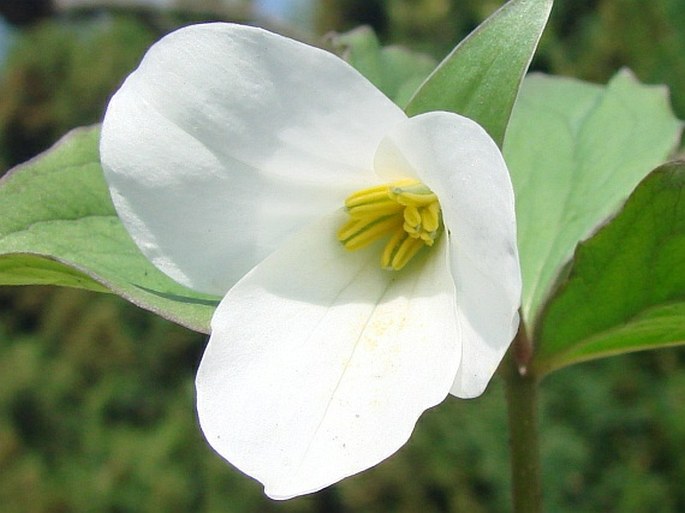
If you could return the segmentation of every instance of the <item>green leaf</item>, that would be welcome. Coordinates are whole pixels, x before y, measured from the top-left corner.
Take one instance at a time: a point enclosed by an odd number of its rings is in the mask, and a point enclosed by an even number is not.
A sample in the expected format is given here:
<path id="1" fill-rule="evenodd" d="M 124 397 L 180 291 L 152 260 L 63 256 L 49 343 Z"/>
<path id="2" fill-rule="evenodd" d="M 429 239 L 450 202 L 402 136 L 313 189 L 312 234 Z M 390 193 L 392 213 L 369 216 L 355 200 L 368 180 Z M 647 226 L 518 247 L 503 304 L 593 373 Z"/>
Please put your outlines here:
<path id="1" fill-rule="evenodd" d="M 545 308 L 535 337 L 537 348 L 533 366 L 540 371 L 544 372 L 578 362 L 610 355 L 685 343 L 685 161 L 663 165 L 648 176 L 633 193 L 619 214 L 587 241 L 578 247 L 568 275 Z"/>
<path id="2" fill-rule="evenodd" d="M 331 38 L 331 43 L 342 57 L 399 106 L 404 107 L 418 87 L 435 68 L 436 62 L 432 57 L 400 47 L 381 47 L 380 43 L 373 30 L 369 27 L 360 27 L 343 34 L 334 34 Z"/>
<path id="3" fill-rule="evenodd" d="M 497 143 L 501 146 L 515 100 L 522 80 L 527 70 L 549 16 L 553 0 L 511 0 L 486 20 L 451 52 L 416 92 L 406 109 L 407 114 L 411 116 L 426 112 L 440 110 L 455 112 L 471 118 L 483 126 Z"/>
<path id="4" fill-rule="evenodd" d="M 99 291 L 109 290 L 140 306 L 196 331 L 208 332 L 210 319 L 217 303 L 217 298 L 196 293 L 178 284 L 159 271 L 143 256 L 125 231 L 112 205 L 99 162 L 99 126 L 72 131 L 47 152 L 12 170 L 0 180 L 0 285 L 53 284 Z"/>
<path id="5" fill-rule="evenodd" d="M 516 197 L 519 247 L 524 284 L 522 310 L 528 331 L 532 334 L 541 307 L 565 263 L 569 261 L 578 242 L 587 238 L 597 227 L 614 213 L 648 172 L 666 160 L 678 141 L 681 124 L 671 113 L 666 88 L 640 85 L 628 71 L 622 71 L 605 87 L 564 78 L 533 75 L 526 79 L 512 117 L 504 147 L 504 154 L 512 176 Z"/>

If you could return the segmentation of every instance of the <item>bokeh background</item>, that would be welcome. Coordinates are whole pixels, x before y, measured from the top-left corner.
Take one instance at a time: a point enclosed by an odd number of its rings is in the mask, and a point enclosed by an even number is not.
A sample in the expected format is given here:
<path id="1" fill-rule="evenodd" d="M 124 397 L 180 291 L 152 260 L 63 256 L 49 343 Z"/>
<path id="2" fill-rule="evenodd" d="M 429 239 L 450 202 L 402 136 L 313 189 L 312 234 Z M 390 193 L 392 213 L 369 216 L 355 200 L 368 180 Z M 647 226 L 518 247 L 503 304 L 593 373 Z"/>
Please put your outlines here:
<path id="1" fill-rule="evenodd" d="M 204 442 L 195 422 L 193 378 L 206 338 L 148 314 L 112 296 L 48 287 L 0 287 L 0 511 L 7 513 L 299 512 L 306 513 L 378 512 L 510 512 L 506 414 L 501 382 L 495 378 L 484 397 L 471 401 L 449 400 L 424 415 L 408 445 L 386 463 L 315 495 L 278 504 L 263 497 L 260 486 L 223 462 Z M 503 1 L 499 0 L 119 0 L 0 0 L 0 173 L 46 149 L 72 127 L 99 122 L 109 97 L 153 41 L 179 25 L 206 20 L 233 20 L 260 25 L 315 44 L 329 31 L 343 31 L 365 23 L 373 26 L 384 44 L 401 44 L 440 58 Z M 541 420 L 546 510 L 553 512 L 685 512 L 685 349 L 672 349 L 624 356 L 565 369 L 545 379 L 542 389 Z M 681 0 L 558 0 L 533 66 L 536 70 L 604 82 L 622 66 L 629 66 L 643 82 L 669 84 L 676 115 L 685 119 L 685 3 Z"/>

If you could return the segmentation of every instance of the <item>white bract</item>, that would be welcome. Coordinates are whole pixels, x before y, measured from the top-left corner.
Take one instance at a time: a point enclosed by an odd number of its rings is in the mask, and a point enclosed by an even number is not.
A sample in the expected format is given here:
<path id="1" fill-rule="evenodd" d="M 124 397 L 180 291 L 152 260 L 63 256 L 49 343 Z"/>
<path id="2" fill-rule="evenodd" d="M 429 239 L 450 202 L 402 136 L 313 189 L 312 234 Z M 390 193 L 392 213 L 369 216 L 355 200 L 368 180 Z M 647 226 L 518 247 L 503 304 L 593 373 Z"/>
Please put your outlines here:
<path id="1" fill-rule="evenodd" d="M 111 100 L 102 128 L 101 157 L 114 204 L 126 228 L 145 255 L 160 269 L 187 287 L 224 296 L 213 317 L 211 336 L 197 375 L 197 408 L 202 429 L 213 449 L 239 469 L 262 482 L 268 495 L 278 500 L 313 492 L 378 463 L 404 445 L 421 413 L 451 394 L 467 398 L 482 394 L 517 329 L 520 286 L 512 186 L 501 152 L 478 124 L 454 113 L 434 112 L 409 118 L 355 70 L 332 54 L 259 29 L 229 24 L 209 24 L 184 28 L 157 42 Z M 438 197 L 443 226 L 401 271 L 383 270 L 378 262 L 386 239 L 354 252 L 346 250 L 336 236 L 349 217 L 342 205 L 357 190 L 409 178 L 419 181 Z"/>

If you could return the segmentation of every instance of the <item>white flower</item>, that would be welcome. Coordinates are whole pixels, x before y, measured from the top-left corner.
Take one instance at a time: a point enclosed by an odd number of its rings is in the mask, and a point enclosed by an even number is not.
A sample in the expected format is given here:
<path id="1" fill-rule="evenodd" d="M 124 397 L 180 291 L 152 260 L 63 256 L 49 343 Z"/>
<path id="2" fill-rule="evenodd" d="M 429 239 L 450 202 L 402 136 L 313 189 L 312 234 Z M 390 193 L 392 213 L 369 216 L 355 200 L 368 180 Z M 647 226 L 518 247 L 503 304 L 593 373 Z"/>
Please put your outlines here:
<path id="1" fill-rule="evenodd" d="M 216 451 L 239 469 L 262 482 L 269 497 L 282 499 L 313 492 L 382 461 L 406 442 L 420 414 L 448 396 L 473 397 L 483 392 L 517 329 L 520 286 L 512 186 L 500 151 L 479 124 L 453 113 L 435 112 L 409 118 L 351 67 L 329 53 L 256 28 L 226 24 L 210 24 L 183 28 L 156 43 L 111 101 L 102 127 L 101 158 L 117 211 L 137 245 L 155 265 L 177 281 L 196 290 L 224 296 L 212 320 L 212 333 L 197 375 L 198 414 L 204 434 Z M 431 241 L 400 271 L 383 270 L 378 262 L 388 237 L 354 253 L 343 248 L 336 235 L 349 218 L 342 204 L 356 190 L 409 178 L 426 185 L 438 198 L 444 229 L 423 228 L 424 238 Z"/>

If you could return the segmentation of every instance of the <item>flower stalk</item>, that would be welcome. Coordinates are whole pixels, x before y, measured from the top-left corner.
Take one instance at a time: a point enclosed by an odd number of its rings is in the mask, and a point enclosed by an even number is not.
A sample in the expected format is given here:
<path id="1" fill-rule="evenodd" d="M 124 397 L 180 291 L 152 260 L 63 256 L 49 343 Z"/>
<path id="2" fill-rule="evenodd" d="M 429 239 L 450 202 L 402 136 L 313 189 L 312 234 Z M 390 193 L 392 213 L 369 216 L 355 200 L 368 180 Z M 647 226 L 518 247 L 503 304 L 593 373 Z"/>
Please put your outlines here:
<path id="1" fill-rule="evenodd" d="M 538 421 L 537 387 L 539 382 L 533 372 L 528 372 L 525 363 L 518 358 L 521 354 L 527 354 L 530 343 L 522 327 L 518 333 L 503 366 L 508 414 L 512 484 L 512 509 L 514 513 L 542 513 L 542 497 Z"/>

